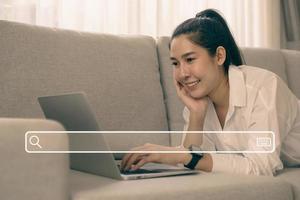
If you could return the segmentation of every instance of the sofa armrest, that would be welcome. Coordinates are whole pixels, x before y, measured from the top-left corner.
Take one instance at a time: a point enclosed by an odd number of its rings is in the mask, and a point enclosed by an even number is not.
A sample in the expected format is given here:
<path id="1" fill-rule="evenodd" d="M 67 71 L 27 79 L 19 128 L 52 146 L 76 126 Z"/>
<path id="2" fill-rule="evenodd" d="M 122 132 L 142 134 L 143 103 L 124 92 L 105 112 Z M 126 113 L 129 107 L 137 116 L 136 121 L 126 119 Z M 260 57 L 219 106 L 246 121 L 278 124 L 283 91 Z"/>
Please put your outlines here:
<path id="1" fill-rule="evenodd" d="M 25 133 L 28 131 L 39 131 L 44 130 L 59 131 L 63 131 L 64 127 L 57 122 L 51 120 L 37 119 L 26 119 L 0 118 L 0 156 L 1 160 L 0 169 L 0 189 L 1 199 L 17 200 L 22 199 L 39 200 L 41 199 L 46 200 L 48 199 L 65 200 L 69 198 L 68 180 L 69 168 L 69 158 L 68 154 L 32 154 L 25 152 Z M 64 149 L 68 148 L 68 139 L 66 134 L 61 134 L 61 137 L 55 137 L 52 139 L 47 141 L 47 143 L 59 145 Z M 53 140 L 60 140 L 58 142 Z"/>

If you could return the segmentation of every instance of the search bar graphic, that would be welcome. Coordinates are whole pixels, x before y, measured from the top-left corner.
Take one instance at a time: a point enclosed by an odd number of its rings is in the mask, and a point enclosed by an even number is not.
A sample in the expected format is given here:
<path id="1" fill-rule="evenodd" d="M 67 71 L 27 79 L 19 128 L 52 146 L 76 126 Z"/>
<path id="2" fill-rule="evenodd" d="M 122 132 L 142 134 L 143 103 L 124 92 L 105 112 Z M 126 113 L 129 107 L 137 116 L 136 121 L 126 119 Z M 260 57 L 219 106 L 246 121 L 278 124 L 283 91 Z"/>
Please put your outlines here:
<path id="1" fill-rule="evenodd" d="M 275 150 L 275 134 L 271 131 L 29 131 L 25 133 L 25 151 L 29 153 L 143 153 L 190 153 L 189 149 L 185 151 L 179 150 L 168 150 L 164 151 L 158 150 L 144 151 L 136 149 L 132 150 L 132 148 L 143 145 L 146 143 L 150 143 L 162 145 L 167 145 L 161 143 L 162 139 L 168 142 L 172 134 L 193 134 L 193 139 L 204 135 L 203 140 L 207 139 L 215 141 L 215 149 L 205 149 L 205 147 L 200 146 L 200 150 L 195 153 L 273 153 Z M 67 139 L 68 145 L 61 145 L 66 144 Z"/>

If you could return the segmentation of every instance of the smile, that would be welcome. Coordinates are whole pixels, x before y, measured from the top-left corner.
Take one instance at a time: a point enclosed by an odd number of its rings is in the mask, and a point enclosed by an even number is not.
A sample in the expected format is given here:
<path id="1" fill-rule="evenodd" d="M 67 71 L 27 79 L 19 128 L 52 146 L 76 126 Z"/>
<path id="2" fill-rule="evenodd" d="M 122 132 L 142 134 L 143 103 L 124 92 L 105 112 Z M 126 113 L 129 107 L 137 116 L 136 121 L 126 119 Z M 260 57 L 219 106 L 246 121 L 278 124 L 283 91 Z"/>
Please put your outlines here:
<path id="1" fill-rule="evenodd" d="M 185 85 L 189 87 L 193 87 L 197 85 L 199 82 L 200 84 L 200 80 L 196 80 L 198 81 L 188 82 L 190 83 L 185 83 Z"/>

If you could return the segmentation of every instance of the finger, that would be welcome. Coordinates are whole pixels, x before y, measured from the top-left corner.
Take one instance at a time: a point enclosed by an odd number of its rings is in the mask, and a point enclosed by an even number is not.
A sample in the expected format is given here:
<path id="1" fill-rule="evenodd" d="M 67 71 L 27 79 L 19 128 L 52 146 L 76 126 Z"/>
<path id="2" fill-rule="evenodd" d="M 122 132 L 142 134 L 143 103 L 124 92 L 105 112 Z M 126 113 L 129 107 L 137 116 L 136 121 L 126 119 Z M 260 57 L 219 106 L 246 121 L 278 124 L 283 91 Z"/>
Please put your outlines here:
<path id="1" fill-rule="evenodd" d="M 149 162 L 147 158 L 149 157 L 146 156 L 142 158 L 137 164 L 133 166 L 132 170 L 136 170 L 140 168 L 145 165 L 145 164 Z"/>
<path id="2" fill-rule="evenodd" d="M 129 155 L 128 158 L 125 158 L 126 160 L 125 159 L 123 164 L 121 164 L 121 171 L 125 171 L 128 170 L 128 166 L 127 168 L 128 164 L 130 167 L 130 163 L 133 161 L 134 163 L 134 160 L 138 160 L 136 159 L 141 155 L 138 153 L 133 153 Z"/>
<path id="3" fill-rule="evenodd" d="M 177 91 L 177 93 L 178 97 L 182 100 L 185 105 L 189 105 L 189 103 L 192 103 L 195 99 L 192 97 L 190 95 L 186 90 L 185 88 L 182 89 Z"/>
<path id="4" fill-rule="evenodd" d="M 133 164 L 137 162 L 141 159 L 142 159 L 142 155 L 140 154 L 133 154 L 129 159 L 124 168 L 125 171 L 129 170 Z"/>
<path id="5" fill-rule="evenodd" d="M 128 162 L 128 161 L 133 155 L 133 153 L 129 153 L 125 155 L 122 159 L 121 166 L 121 170 L 124 170 L 125 167 L 127 162 Z M 132 148 L 131 151 L 138 151 L 144 148 L 142 147 L 144 146 L 140 146 L 138 147 Z"/>
<path id="6" fill-rule="evenodd" d="M 189 93 L 188 93 L 182 84 L 174 79 L 174 82 L 176 90 L 178 96 L 183 99 L 184 98 L 190 97 Z"/>
<path id="7" fill-rule="evenodd" d="M 178 81 L 174 79 L 173 81 L 175 86 L 178 92 L 179 91 L 183 88 L 183 85 Z"/>
<path id="8" fill-rule="evenodd" d="M 123 171 L 125 166 L 128 161 L 128 160 L 132 155 L 132 153 L 130 153 L 126 154 L 122 159 L 121 166 L 121 171 Z"/>
<path id="9" fill-rule="evenodd" d="M 182 90 L 183 86 L 179 83 L 177 81 L 173 84 L 175 84 L 176 91 L 178 96 L 180 97 L 182 94 Z"/>

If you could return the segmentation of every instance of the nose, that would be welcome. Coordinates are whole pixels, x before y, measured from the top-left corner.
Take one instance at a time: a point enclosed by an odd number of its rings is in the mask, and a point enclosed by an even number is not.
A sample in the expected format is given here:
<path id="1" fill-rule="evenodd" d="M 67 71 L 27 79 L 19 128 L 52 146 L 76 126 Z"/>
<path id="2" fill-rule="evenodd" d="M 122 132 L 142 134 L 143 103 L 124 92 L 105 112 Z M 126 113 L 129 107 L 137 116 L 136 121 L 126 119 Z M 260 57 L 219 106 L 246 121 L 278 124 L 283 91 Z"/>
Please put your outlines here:
<path id="1" fill-rule="evenodd" d="M 190 72 L 188 68 L 189 67 L 187 67 L 184 65 L 183 65 L 179 67 L 179 77 L 181 80 L 185 80 L 186 79 L 190 76 Z"/>

